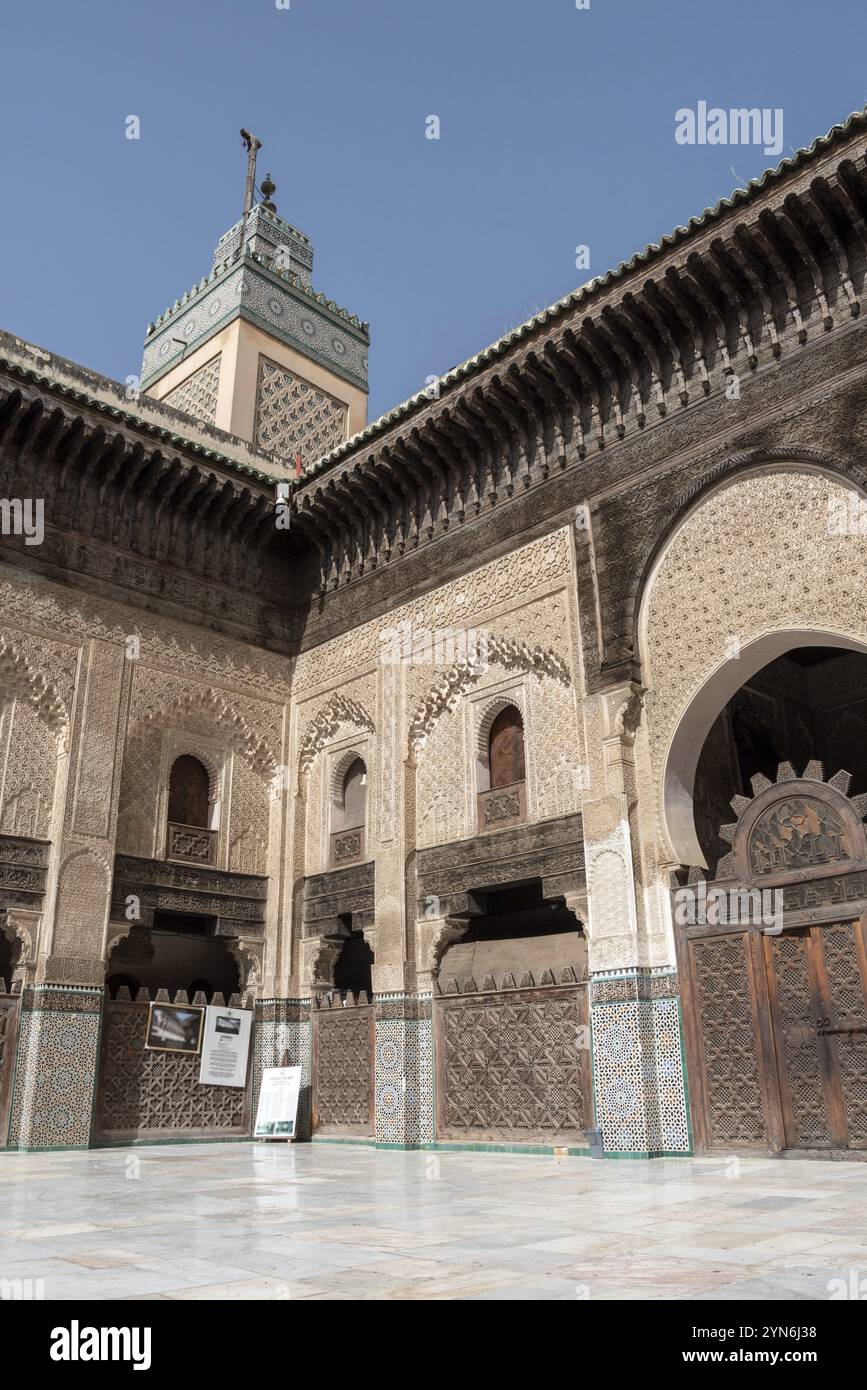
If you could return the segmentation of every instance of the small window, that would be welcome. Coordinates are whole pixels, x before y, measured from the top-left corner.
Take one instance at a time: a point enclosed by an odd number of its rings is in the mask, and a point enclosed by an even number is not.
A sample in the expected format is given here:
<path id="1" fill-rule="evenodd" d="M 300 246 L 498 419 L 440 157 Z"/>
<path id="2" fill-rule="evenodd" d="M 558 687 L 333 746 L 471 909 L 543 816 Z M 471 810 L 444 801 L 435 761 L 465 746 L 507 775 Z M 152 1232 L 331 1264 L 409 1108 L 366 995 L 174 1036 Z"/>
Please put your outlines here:
<path id="1" fill-rule="evenodd" d="M 496 830 L 526 821 L 526 781 L 523 721 L 519 709 L 512 704 L 499 711 L 490 726 L 487 742 L 487 759 L 478 759 L 478 825 L 480 831 Z"/>
<path id="2" fill-rule="evenodd" d="M 210 827 L 209 778 L 207 770 L 199 760 L 191 755 L 181 755 L 173 764 L 170 775 L 166 855 L 168 859 L 213 866 L 215 862 L 217 839 L 216 831 Z"/>
<path id="3" fill-rule="evenodd" d="M 515 706 L 508 706 L 495 717 L 490 729 L 488 746 L 489 750 L 490 785 L 491 790 L 525 780 L 524 735 L 521 714 Z"/>
<path id="4" fill-rule="evenodd" d="M 333 804 L 331 810 L 331 867 L 341 867 L 364 860 L 367 781 L 367 770 L 362 758 L 355 758 L 345 772 L 342 784 L 342 800 Z"/>
<path id="5" fill-rule="evenodd" d="M 367 774 L 364 762 L 359 757 L 349 767 L 345 776 L 343 790 L 344 811 L 343 824 L 344 830 L 364 825 L 366 810 L 366 792 Z"/>
<path id="6" fill-rule="evenodd" d="M 173 764 L 170 777 L 168 817 L 170 821 L 192 827 L 208 828 L 209 788 L 208 771 L 198 759 L 190 755 L 181 755 Z"/>

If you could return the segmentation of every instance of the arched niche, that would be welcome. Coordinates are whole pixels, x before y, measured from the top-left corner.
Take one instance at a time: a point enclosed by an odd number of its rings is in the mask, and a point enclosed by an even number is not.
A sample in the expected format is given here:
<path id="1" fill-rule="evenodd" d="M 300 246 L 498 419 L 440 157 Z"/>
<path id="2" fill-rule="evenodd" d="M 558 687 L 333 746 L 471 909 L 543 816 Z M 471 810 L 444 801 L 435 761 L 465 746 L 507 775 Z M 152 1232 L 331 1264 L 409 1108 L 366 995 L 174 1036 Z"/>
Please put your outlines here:
<path id="1" fill-rule="evenodd" d="M 696 832 L 694 809 L 695 776 L 701 751 L 712 725 L 733 695 L 762 668 L 778 657 L 800 647 L 824 647 L 867 653 L 867 640 L 862 642 L 842 634 L 811 629 L 790 629 L 765 634 L 740 648 L 737 656 L 722 662 L 704 682 L 689 704 L 675 730 L 665 755 L 662 779 L 664 827 L 675 858 L 681 864 L 707 866 Z"/>
<path id="2" fill-rule="evenodd" d="M 492 781 L 491 746 L 492 732 L 495 737 L 505 722 L 510 722 L 516 728 L 520 727 L 521 741 L 521 776 L 510 779 L 515 781 L 524 780 L 526 773 L 526 719 L 522 701 L 518 692 L 498 695 L 483 707 L 479 720 L 476 736 L 476 787 L 478 792 L 489 791 L 496 782 L 496 777 Z"/>
<path id="3" fill-rule="evenodd" d="M 864 653 L 867 641 L 862 595 L 867 585 L 867 501 L 856 485 L 827 466 L 774 450 L 774 457 L 716 482 L 678 514 L 646 569 L 637 620 L 645 709 L 642 736 L 656 791 L 660 832 L 676 862 L 705 864 L 694 823 L 693 798 L 697 761 L 710 726 L 736 691 L 766 665 L 796 647 L 826 645 Z"/>
<path id="4" fill-rule="evenodd" d="M 366 762 L 359 751 L 352 749 L 344 753 L 336 763 L 332 772 L 330 790 L 331 828 L 332 832 L 365 825 L 368 777 Z"/>

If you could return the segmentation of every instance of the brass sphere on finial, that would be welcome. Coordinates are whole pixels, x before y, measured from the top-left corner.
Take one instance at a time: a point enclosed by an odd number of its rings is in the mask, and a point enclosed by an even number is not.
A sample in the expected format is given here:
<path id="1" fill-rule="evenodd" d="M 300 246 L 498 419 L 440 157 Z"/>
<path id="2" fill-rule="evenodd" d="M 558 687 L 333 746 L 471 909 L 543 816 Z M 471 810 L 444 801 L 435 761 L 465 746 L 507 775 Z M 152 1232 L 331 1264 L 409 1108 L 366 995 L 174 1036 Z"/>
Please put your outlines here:
<path id="1" fill-rule="evenodd" d="M 276 186 L 271 177 L 268 172 L 261 186 L 261 190 L 263 197 L 262 207 L 270 213 L 276 214 L 276 206 L 271 200 L 273 194 L 276 190 Z"/>

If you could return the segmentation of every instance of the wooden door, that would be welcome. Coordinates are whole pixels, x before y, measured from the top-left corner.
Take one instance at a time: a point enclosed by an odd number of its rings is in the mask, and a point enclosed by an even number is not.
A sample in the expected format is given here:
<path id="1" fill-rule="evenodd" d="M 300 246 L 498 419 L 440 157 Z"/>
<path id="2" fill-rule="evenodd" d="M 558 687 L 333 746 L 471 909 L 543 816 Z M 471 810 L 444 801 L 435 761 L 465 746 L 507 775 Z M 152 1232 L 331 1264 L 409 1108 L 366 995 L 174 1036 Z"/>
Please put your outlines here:
<path id="1" fill-rule="evenodd" d="M 769 998 L 776 1050 L 786 1148 L 818 1150 L 867 1148 L 867 963 L 863 920 L 809 926 L 764 938 Z"/>
<path id="2" fill-rule="evenodd" d="M 508 988 L 437 997 L 434 1004 L 435 1030 L 437 1139 L 518 1144 L 542 1143 L 576 1144 L 585 1142 L 585 1132 L 592 1122 L 590 1112 L 591 1083 L 589 1047 L 575 1047 L 588 1030 L 587 984 L 545 986 L 533 989 Z"/>
<path id="3" fill-rule="evenodd" d="M 12 1094 L 12 1086 L 15 1062 L 20 1004 L 20 995 L 0 994 L 0 1148 L 4 1147 L 7 1140 Z"/>
<path id="4" fill-rule="evenodd" d="M 345 1007 L 336 993 L 333 1008 L 326 1004 L 313 1008 L 313 1027 L 312 1126 L 314 1134 L 368 1137 L 375 1135 L 374 1090 L 375 1024 L 373 1005 L 355 1004 L 352 994 L 348 994 Z"/>

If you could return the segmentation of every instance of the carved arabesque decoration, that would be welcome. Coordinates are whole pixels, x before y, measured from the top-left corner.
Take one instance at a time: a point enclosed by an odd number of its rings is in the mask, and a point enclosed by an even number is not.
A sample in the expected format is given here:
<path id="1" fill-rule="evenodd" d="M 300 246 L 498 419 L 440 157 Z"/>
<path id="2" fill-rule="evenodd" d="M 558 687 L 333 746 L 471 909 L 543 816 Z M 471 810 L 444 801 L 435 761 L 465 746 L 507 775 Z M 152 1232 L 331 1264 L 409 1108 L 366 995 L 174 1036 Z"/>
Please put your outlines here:
<path id="1" fill-rule="evenodd" d="M 371 1123 L 371 1078 L 372 1074 L 370 1006 L 357 1006 L 350 1007 L 324 1008 L 314 1011 L 315 1058 L 314 1106 L 317 1129 L 369 1134 Z"/>
<path id="2" fill-rule="evenodd" d="M 409 752 L 416 756 L 425 745 L 433 727 L 444 712 L 454 709 L 461 695 L 477 683 L 486 670 L 489 662 L 493 661 L 508 669 L 519 669 L 539 676 L 548 675 L 566 684 L 571 684 L 568 664 L 552 649 L 532 648 L 523 641 L 490 636 L 485 644 L 453 666 L 432 685 L 428 693 L 416 710 L 409 727 Z"/>
<path id="3" fill-rule="evenodd" d="M 580 1058 L 575 1042 L 582 1019 L 578 988 L 531 990 L 483 993 L 472 997 L 438 998 L 438 1051 L 441 1057 L 440 1131 L 444 1137 L 496 1136 L 500 1140 L 526 1141 L 537 1136 L 579 1135 L 586 1124 Z"/>
<path id="4" fill-rule="evenodd" d="M 245 1132 L 246 1091 L 244 1087 L 203 1086 L 198 1083 L 200 1061 L 197 1055 L 147 1050 L 145 1044 L 148 1004 L 116 1001 L 106 1003 L 103 1037 L 103 1082 L 98 1102 L 97 1133 L 135 1135 L 140 1133 L 190 1131 Z"/>
<path id="5" fill-rule="evenodd" d="M 417 921 L 419 969 L 429 973 L 433 981 L 438 978 L 443 957 L 449 948 L 465 936 L 469 927 L 469 922 L 460 919 L 444 918 L 422 918 Z"/>
<path id="6" fill-rule="evenodd" d="M 859 494 L 841 480 L 810 469 L 769 465 L 768 471 L 737 476 L 701 498 L 667 542 L 652 573 L 642 607 L 642 667 L 645 684 L 650 757 L 657 777 L 674 733 L 694 698 L 727 660 L 760 637 L 773 632 L 810 632 L 834 634 L 864 644 L 863 593 L 867 578 L 867 560 L 863 534 L 832 532 L 831 521 L 864 505 Z"/>
<path id="7" fill-rule="evenodd" d="M 751 779 L 753 798 L 738 795 L 730 802 L 739 819 L 720 828 L 720 838 L 733 847 L 719 862 L 716 876 L 720 881 L 733 876 L 744 882 L 782 873 L 815 869 L 867 858 L 867 838 L 860 820 L 867 814 L 867 793 L 848 798 L 851 775 L 842 769 L 825 783 L 823 764 L 811 759 L 800 777 L 790 761 L 779 763 L 775 784 L 761 773 Z"/>
<path id="8" fill-rule="evenodd" d="M 6 639 L 0 639 L 0 687 L 15 697 L 30 702 L 60 742 L 64 739 L 68 725 L 68 712 L 55 684 L 38 671 L 34 669 L 12 642 Z"/>
<path id="9" fill-rule="evenodd" d="M 256 732 L 227 696 L 211 687 L 188 693 L 148 712 L 137 727 L 136 734 L 147 729 L 183 722 L 185 717 L 203 715 L 218 724 L 221 733 L 264 779 L 272 777 L 278 760 L 267 739 Z"/>
<path id="10" fill-rule="evenodd" d="M 413 602 L 404 605 L 387 616 L 358 626 L 338 638 L 331 639 L 301 654 L 295 672 L 294 689 L 297 695 L 343 677 L 347 671 L 355 671 L 381 659 L 384 633 L 406 623 L 413 633 L 426 629 L 465 630 L 469 613 L 477 629 L 487 624 L 489 618 L 517 599 L 525 604 L 527 595 L 541 587 L 563 580 L 569 573 L 568 528 L 564 527 L 479 567 L 471 574 L 443 585 Z"/>
<path id="11" fill-rule="evenodd" d="M 376 733 L 373 720 L 365 708 L 351 697 L 336 694 L 329 702 L 308 724 L 300 746 L 299 762 L 301 772 L 306 774 L 324 744 L 335 735 L 342 723 L 352 724 L 371 733 Z"/>
<path id="12" fill-rule="evenodd" d="M 707 1098 L 706 1102 L 710 1147 L 718 1147 L 739 1143 L 756 1144 L 764 1139 L 765 1127 L 761 1097 L 761 1082 L 754 1032 L 745 938 L 738 933 L 724 936 L 705 938 L 692 943 L 691 951 L 696 983 L 696 1003 L 705 1061 Z"/>
<path id="13" fill-rule="evenodd" d="M 263 964 L 265 945 L 264 941 L 254 941 L 240 939 L 226 941 L 229 953 L 238 965 L 240 986 L 239 991 L 242 996 L 255 997 L 263 977 Z"/>
<path id="14" fill-rule="evenodd" d="M 333 988 L 335 964 L 343 948 L 343 941 L 328 939 L 320 939 L 315 945 L 310 967 L 310 987 L 314 990 L 321 990 Z"/>

